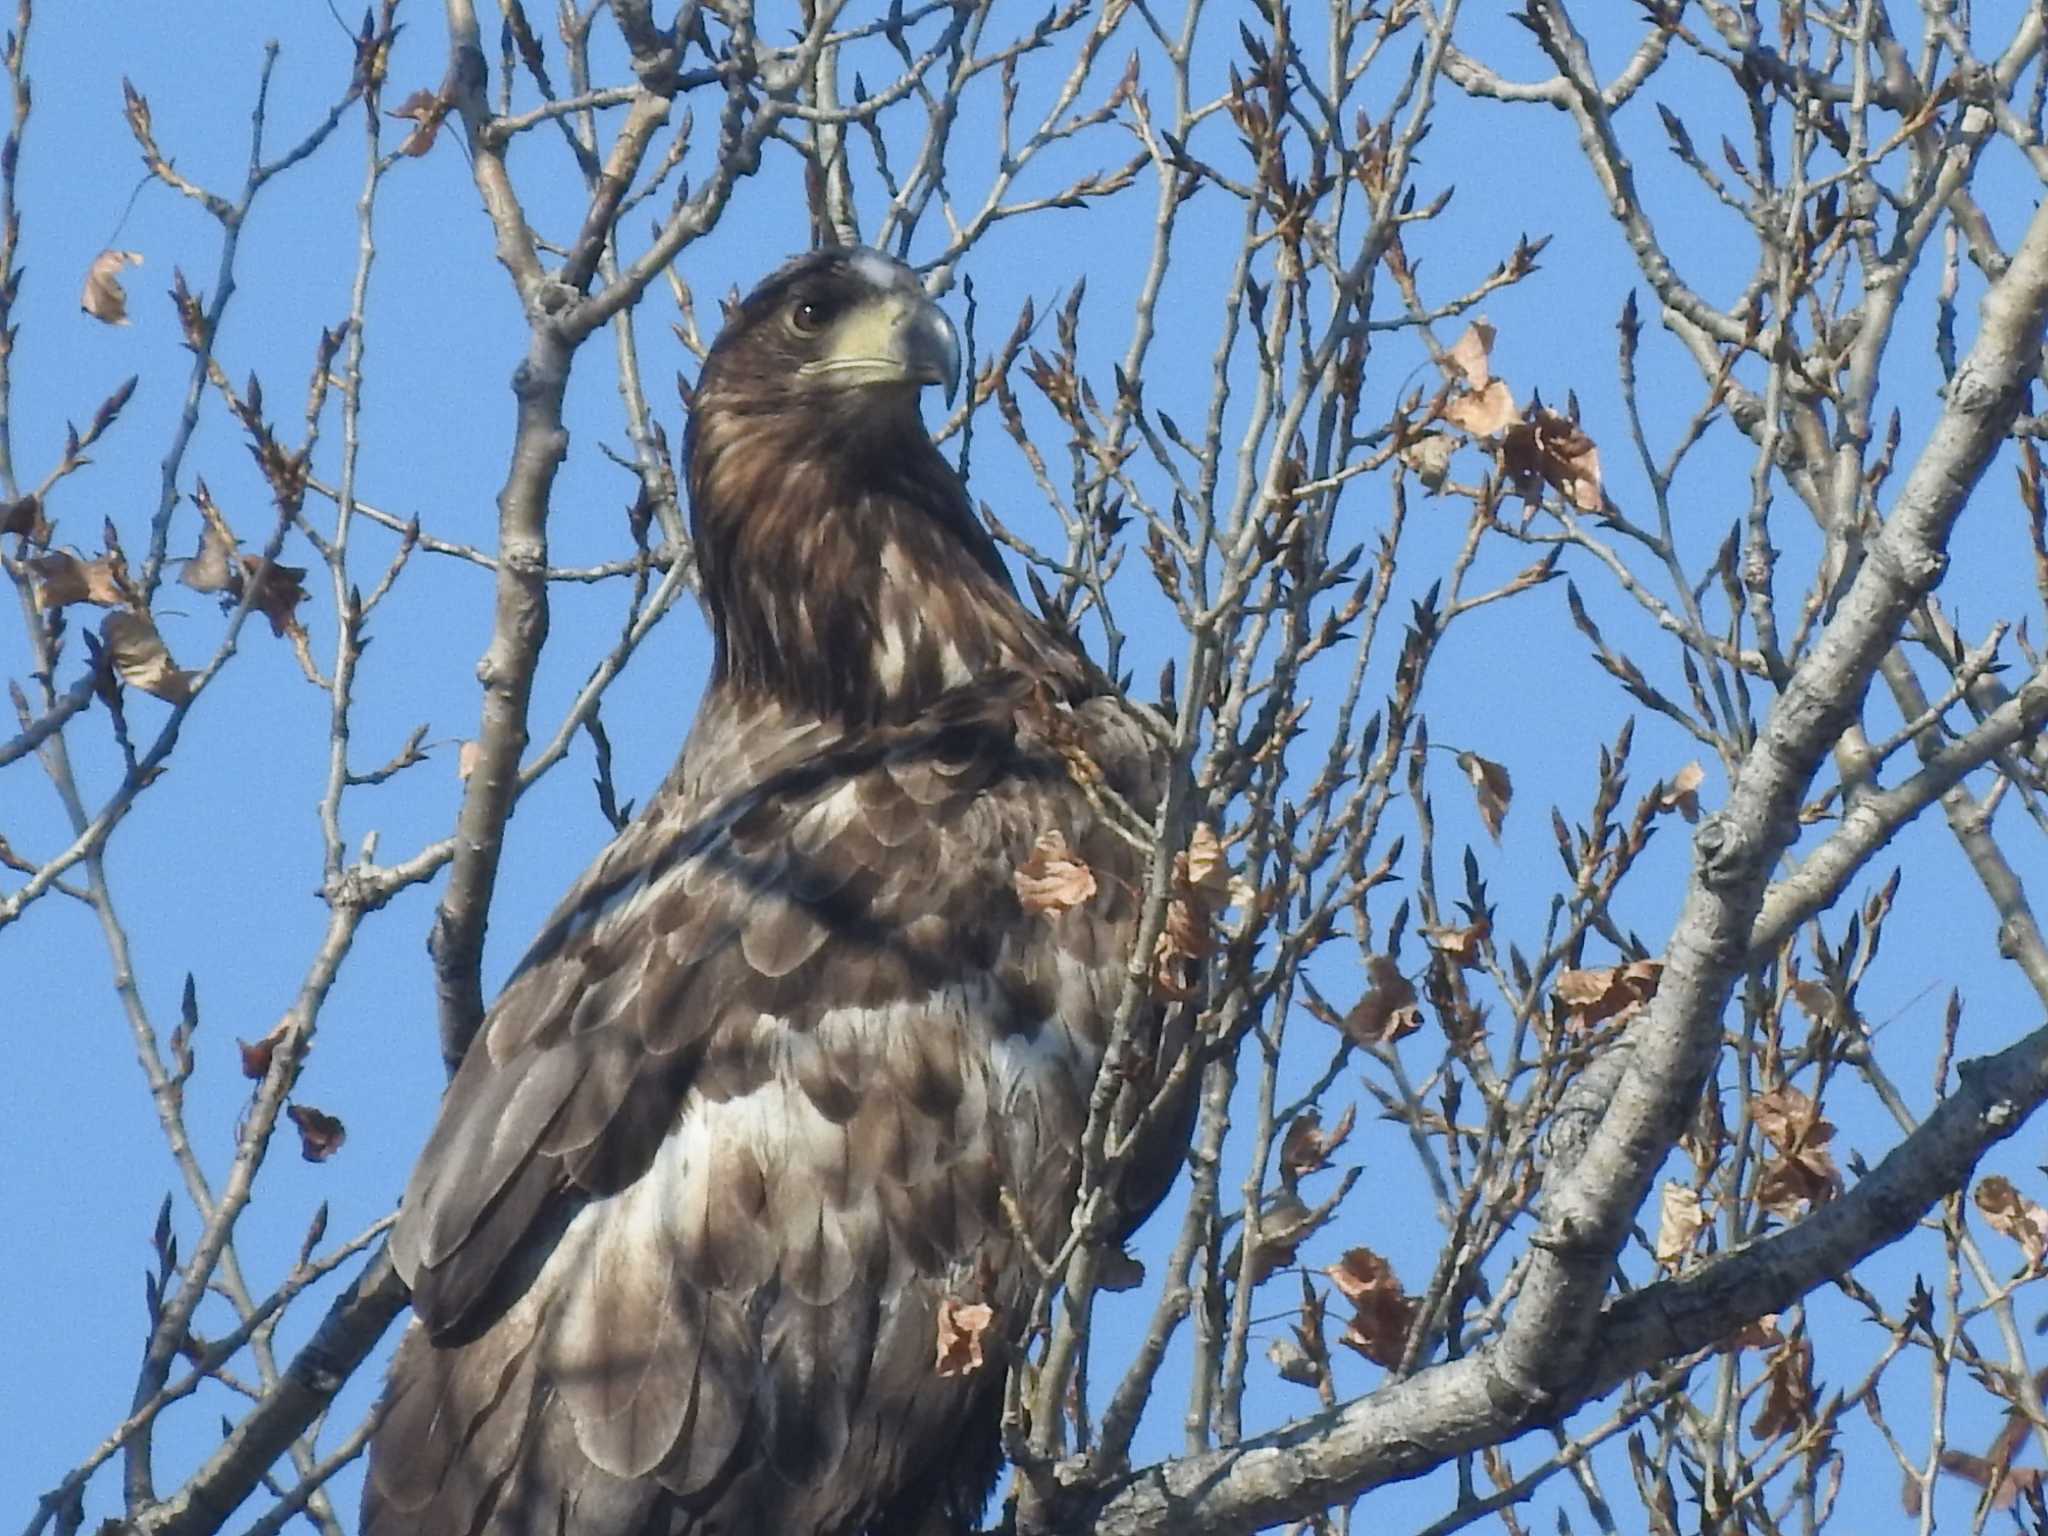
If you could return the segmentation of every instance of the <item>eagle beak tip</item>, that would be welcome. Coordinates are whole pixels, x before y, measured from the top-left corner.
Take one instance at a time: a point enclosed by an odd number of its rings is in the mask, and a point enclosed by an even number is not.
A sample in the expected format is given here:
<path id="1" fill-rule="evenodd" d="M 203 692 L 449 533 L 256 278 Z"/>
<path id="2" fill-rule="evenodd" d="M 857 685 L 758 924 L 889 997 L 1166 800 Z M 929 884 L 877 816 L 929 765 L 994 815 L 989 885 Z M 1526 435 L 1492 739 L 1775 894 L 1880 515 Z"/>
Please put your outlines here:
<path id="1" fill-rule="evenodd" d="M 934 307 L 933 316 L 935 381 L 943 388 L 945 401 L 951 406 L 959 392 L 961 369 L 961 357 L 957 333 L 949 317 Z"/>

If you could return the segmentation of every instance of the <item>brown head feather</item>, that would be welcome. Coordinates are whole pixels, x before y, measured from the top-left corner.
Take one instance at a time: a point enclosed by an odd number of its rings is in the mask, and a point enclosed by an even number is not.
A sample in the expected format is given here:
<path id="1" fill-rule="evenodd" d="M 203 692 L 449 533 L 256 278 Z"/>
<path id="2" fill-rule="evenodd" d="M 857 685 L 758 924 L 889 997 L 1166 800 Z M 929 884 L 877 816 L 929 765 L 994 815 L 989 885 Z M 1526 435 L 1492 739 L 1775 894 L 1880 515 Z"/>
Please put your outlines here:
<path id="1" fill-rule="evenodd" d="M 715 683 L 849 724 L 907 720 L 948 689 L 999 670 L 1058 671 L 1061 696 L 1081 682 L 1082 666 L 1019 604 L 992 540 L 972 512 L 964 486 L 931 441 L 919 413 L 919 388 L 938 379 L 941 356 L 953 346 L 951 328 L 908 270 L 872 251 L 833 249 L 798 258 L 768 279 L 734 311 L 699 378 L 685 451 L 694 529 L 717 650 Z M 869 350 L 878 336 L 912 364 L 900 375 L 846 368 L 834 351 Z"/>

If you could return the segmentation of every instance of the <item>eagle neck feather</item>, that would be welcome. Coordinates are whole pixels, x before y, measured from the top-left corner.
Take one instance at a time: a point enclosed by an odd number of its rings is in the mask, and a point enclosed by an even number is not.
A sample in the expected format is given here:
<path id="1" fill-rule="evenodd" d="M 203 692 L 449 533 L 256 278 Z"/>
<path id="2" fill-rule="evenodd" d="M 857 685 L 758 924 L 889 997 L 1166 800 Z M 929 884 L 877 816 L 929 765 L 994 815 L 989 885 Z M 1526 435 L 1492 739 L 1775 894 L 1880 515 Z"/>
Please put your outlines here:
<path id="1" fill-rule="evenodd" d="M 1061 697 L 1087 692 L 1085 663 L 1050 635 L 1016 598 L 993 544 L 970 511 L 964 490 L 906 404 L 907 422 L 867 420 L 848 430 L 814 430 L 800 442 L 779 441 L 769 412 L 718 409 L 702 401 L 694 424 L 689 479 L 704 587 L 717 647 L 714 683 L 731 692 L 854 726 L 912 720 L 948 690 L 1003 671 L 1043 677 Z"/>

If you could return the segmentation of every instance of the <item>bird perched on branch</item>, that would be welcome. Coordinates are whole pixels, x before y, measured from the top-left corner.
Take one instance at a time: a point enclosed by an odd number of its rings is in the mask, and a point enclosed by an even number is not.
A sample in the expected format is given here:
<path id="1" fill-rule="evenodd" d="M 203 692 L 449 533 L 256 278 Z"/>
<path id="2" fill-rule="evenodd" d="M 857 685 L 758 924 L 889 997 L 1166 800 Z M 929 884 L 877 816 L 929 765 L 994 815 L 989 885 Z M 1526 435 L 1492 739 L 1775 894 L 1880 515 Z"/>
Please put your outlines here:
<path id="1" fill-rule="evenodd" d="M 1070 1232 L 1093 1085 L 1129 978 L 1148 858 L 1129 823 L 1153 815 L 1164 789 L 1164 756 L 1100 670 L 1019 602 L 991 540 L 919 417 L 920 390 L 959 382 L 955 332 L 909 270 L 873 251 L 834 249 L 793 260 L 733 310 L 694 390 L 686 473 L 716 666 L 680 760 L 660 790 L 563 900 L 470 1045 L 406 1192 L 391 1248 L 419 1318 L 400 1348 L 370 1463 L 363 1529 L 371 1536 L 923 1536 L 971 1528 L 996 1477 L 1004 1370 L 1025 1329 L 1040 1270 Z M 1185 1147 L 1188 1062 L 1161 1038 L 1161 1008 L 1143 987 L 1118 1076 L 1154 1100 L 1149 1154 L 1126 1169 L 1104 1226 L 1128 1229 L 1162 1196 Z M 940 1358 L 940 1316 L 989 1319 L 971 1349 Z"/>

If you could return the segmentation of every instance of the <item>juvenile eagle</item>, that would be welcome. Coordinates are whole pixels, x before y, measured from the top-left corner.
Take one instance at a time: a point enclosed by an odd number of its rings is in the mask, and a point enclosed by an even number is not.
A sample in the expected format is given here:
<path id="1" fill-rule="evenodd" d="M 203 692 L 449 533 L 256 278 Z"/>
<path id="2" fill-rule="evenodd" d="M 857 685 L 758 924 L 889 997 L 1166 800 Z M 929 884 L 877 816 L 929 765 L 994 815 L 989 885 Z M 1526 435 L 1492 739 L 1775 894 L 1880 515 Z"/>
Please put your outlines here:
<path id="1" fill-rule="evenodd" d="M 714 671 L 679 763 L 646 808 L 569 892 L 485 1021 L 452 1084 L 405 1196 L 391 1248 L 419 1318 L 399 1350 L 370 1462 L 363 1529 L 371 1536 L 924 1536 L 971 1527 L 995 1479 L 1002 1378 L 1037 1280 L 1001 1200 L 1007 1191 L 1040 1253 L 1056 1251 L 1070 1223 L 1089 1097 L 1135 936 L 1143 859 L 1105 820 L 1091 775 L 1148 816 L 1162 795 L 1163 763 L 1104 675 L 1020 604 L 964 489 L 921 425 L 920 388 L 958 385 L 955 333 L 909 271 L 875 252 L 838 250 L 802 256 L 768 278 L 731 316 L 697 383 L 685 454 L 696 546 L 716 646 Z M 1044 833 L 1057 832 L 1094 874 L 1094 895 L 1065 910 L 1024 910 L 1013 881 Z M 987 1363 L 963 1375 L 936 1368 L 937 1317 L 945 1300 L 994 1308 Z M 1122 1218 L 1140 1220 L 1169 1182 L 1183 1139 L 1123 1193 Z M 1172 1057 L 1146 1019 L 1137 1068 L 1161 1082 Z"/>

